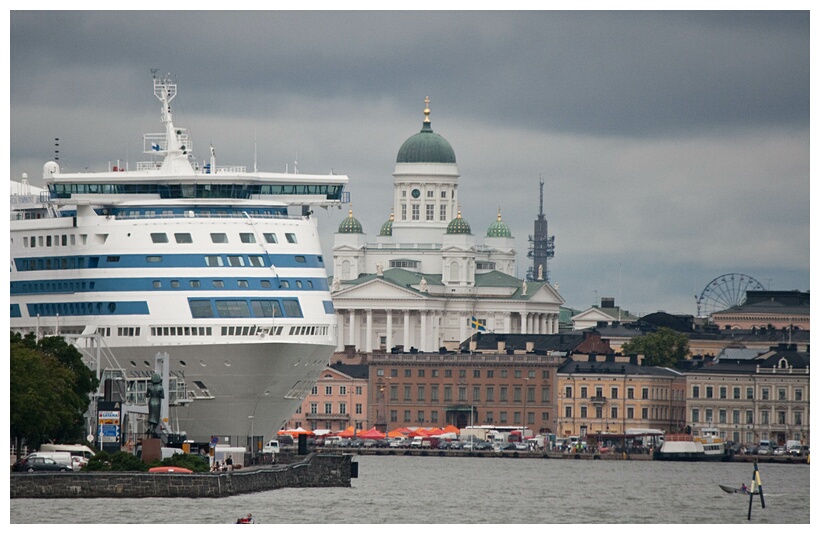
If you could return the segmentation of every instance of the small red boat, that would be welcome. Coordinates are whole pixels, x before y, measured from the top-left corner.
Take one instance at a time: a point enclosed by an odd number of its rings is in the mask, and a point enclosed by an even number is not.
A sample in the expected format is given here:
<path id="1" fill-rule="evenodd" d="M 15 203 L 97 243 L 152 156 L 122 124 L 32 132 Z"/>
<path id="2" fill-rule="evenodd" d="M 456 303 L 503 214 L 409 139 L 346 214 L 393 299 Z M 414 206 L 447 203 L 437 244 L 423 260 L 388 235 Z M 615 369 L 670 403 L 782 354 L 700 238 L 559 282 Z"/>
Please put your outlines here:
<path id="1" fill-rule="evenodd" d="M 161 466 L 159 467 L 154 467 L 149 469 L 149 473 L 162 473 L 185 474 L 190 474 L 194 472 L 189 469 L 180 467 L 172 466 Z"/>

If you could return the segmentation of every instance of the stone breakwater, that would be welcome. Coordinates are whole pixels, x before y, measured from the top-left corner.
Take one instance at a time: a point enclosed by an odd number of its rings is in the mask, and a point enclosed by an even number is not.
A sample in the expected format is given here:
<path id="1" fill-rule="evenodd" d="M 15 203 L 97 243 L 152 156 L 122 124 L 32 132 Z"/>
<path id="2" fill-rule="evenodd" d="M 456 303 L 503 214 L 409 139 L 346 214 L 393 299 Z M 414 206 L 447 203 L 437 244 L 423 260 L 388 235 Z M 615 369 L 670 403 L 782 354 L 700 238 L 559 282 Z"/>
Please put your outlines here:
<path id="1" fill-rule="evenodd" d="M 256 466 L 226 473 L 176 474 L 164 474 L 121 472 L 61 473 L 12 473 L 10 483 L 10 498 L 122 498 L 173 497 L 196 498 L 211 497 L 215 498 L 282 488 L 351 487 L 353 455 L 343 454 L 313 453 L 301 460 L 286 465 Z"/>

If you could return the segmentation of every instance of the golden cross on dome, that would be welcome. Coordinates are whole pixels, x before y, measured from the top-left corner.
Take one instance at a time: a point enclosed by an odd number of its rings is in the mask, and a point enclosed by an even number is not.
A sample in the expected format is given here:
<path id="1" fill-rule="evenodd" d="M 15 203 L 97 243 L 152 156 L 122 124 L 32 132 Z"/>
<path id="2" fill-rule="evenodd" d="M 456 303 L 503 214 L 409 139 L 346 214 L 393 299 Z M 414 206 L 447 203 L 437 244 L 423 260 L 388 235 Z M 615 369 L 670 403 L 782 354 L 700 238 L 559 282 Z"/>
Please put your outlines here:
<path id="1" fill-rule="evenodd" d="M 424 111 L 425 117 L 424 122 L 429 124 L 430 120 L 429 116 L 430 114 L 429 104 L 430 100 L 429 96 L 425 97 L 425 107 Z"/>

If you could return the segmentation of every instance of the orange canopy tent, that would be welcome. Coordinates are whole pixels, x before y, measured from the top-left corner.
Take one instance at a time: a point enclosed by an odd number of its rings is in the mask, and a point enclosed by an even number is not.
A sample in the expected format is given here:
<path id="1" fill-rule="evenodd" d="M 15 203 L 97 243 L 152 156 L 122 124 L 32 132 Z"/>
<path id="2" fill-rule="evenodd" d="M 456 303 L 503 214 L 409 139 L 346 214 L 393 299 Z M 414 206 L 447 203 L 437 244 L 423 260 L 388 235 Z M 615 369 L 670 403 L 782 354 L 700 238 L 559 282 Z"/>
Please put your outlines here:
<path id="1" fill-rule="evenodd" d="M 444 429 L 436 428 L 435 429 L 431 429 L 428 433 L 429 436 L 438 436 L 442 434 L 446 433 Z"/>
<path id="2" fill-rule="evenodd" d="M 388 432 L 388 437 L 393 438 L 397 438 L 406 437 L 407 434 L 401 431 L 401 429 L 397 429 L 392 431 Z"/>
<path id="3" fill-rule="evenodd" d="M 364 439 L 383 439 L 385 436 L 385 434 L 377 430 L 374 425 L 370 430 L 358 434 L 358 437 Z"/>
<path id="4" fill-rule="evenodd" d="M 444 433 L 453 433 L 460 434 L 460 429 L 451 424 L 442 429 Z"/>
<path id="5" fill-rule="evenodd" d="M 280 430 L 277 434 L 282 435 L 287 434 L 295 438 L 302 434 L 305 434 L 309 436 L 313 436 L 315 434 L 311 431 L 300 427 L 299 428 L 293 429 Z"/>
<path id="6" fill-rule="evenodd" d="M 408 437 L 418 437 L 416 436 L 426 437 L 430 435 L 428 431 L 426 429 L 422 428 L 418 428 L 416 429 L 410 433 Z"/>
<path id="7" fill-rule="evenodd" d="M 340 437 L 348 438 L 353 437 L 355 434 L 355 429 L 352 425 L 343 431 L 333 434 Z"/>

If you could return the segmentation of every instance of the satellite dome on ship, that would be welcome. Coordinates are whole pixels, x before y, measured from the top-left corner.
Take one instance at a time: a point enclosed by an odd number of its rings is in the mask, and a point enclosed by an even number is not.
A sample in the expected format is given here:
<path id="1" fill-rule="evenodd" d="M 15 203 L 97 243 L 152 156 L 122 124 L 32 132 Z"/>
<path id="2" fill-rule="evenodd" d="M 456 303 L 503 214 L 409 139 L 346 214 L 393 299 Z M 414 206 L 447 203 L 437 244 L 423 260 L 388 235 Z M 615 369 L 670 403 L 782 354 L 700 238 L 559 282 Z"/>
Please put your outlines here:
<path id="1" fill-rule="evenodd" d="M 341 222 L 338 229 L 338 233 L 355 234 L 360 234 L 364 233 L 363 228 L 360 222 L 354 217 L 353 217 L 352 208 L 349 212 L 349 216 Z"/>
<path id="2" fill-rule="evenodd" d="M 454 150 L 448 141 L 440 135 L 433 132 L 429 116 L 429 96 L 425 101 L 424 118 L 422 130 L 405 141 L 400 148 L 397 157 L 396 163 L 441 163 L 456 164 L 456 159 Z"/>

